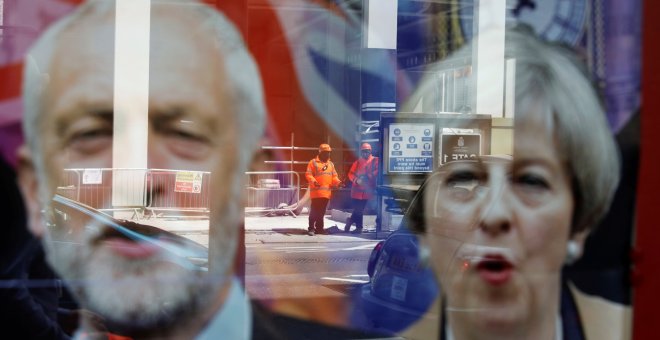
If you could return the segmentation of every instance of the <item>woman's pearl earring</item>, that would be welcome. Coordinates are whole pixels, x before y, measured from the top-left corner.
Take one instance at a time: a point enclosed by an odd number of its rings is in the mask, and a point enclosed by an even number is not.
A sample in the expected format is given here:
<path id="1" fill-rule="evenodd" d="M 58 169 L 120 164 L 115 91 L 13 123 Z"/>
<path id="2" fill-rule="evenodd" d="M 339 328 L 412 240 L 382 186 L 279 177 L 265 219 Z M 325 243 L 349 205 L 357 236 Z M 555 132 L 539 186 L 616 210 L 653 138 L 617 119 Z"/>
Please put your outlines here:
<path id="1" fill-rule="evenodd" d="M 571 240 L 567 242 L 567 251 L 566 255 L 565 264 L 571 264 L 578 260 L 581 254 L 582 249 L 580 245 L 577 241 Z"/>
<path id="2" fill-rule="evenodd" d="M 420 244 L 419 246 L 418 244 L 418 257 L 419 263 L 423 266 L 428 266 L 430 261 L 430 250 L 429 248 L 425 246 Z"/>

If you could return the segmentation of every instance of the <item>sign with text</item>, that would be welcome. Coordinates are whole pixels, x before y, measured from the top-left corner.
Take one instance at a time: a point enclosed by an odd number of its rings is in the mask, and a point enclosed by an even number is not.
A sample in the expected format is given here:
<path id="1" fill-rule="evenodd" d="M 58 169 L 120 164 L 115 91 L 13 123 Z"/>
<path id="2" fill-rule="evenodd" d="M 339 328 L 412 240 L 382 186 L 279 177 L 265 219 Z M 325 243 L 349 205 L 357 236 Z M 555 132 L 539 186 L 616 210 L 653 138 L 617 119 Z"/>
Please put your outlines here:
<path id="1" fill-rule="evenodd" d="M 480 155 L 481 143 L 481 136 L 478 134 L 443 134 L 441 137 L 441 164 L 453 161 L 474 158 Z"/>
<path id="2" fill-rule="evenodd" d="M 102 173 L 101 169 L 85 169 L 83 173 L 82 180 L 82 184 L 102 184 Z"/>
<path id="3" fill-rule="evenodd" d="M 422 172 L 431 172 L 433 167 L 434 139 L 434 124 L 410 124 L 396 123 L 389 126 L 389 146 L 388 150 L 389 160 L 388 168 L 389 172 L 401 172 L 405 173 Z"/>
<path id="4" fill-rule="evenodd" d="M 175 192 L 196 193 L 201 193 L 202 181 L 202 173 L 198 172 L 176 172 L 175 186 L 174 190 Z"/>

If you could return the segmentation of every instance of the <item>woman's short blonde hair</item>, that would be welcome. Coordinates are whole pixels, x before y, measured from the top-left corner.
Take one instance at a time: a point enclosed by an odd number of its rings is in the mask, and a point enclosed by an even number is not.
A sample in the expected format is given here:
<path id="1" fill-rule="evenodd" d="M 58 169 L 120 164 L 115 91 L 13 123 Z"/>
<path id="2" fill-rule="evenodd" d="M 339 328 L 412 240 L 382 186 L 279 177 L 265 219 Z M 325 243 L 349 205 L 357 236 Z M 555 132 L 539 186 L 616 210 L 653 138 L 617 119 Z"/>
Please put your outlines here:
<path id="1" fill-rule="evenodd" d="M 588 230 L 595 227 L 608 210 L 619 181 L 620 171 L 619 153 L 599 98 L 582 63 L 571 50 L 558 45 L 541 41 L 527 29 L 507 29 L 505 36 L 505 59 L 515 59 L 515 111 L 514 128 L 523 125 L 525 121 L 532 119 L 543 122 L 556 141 L 558 153 L 566 165 L 572 180 L 572 186 L 575 203 L 572 228 L 572 233 Z M 408 227 L 421 232 L 424 231 L 423 205 L 423 188 L 421 188 L 408 213 Z M 418 90 L 411 96 L 412 100 L 417 100 L 435 92 L 432 80 L 423 80 Z M 456 56 L 470 57 L 470 45 L 457 52 Z M 441 62 L 437 67 L 442 68 Z"/>

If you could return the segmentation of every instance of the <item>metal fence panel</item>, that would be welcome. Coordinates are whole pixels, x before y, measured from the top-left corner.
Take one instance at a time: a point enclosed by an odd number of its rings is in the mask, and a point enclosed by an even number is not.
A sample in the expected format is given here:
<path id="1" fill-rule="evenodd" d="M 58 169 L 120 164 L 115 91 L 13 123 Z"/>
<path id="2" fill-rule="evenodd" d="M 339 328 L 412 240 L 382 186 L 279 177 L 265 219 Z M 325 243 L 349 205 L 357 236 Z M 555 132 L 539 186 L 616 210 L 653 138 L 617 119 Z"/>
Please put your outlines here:
<path id="1" fill-rule="evenodd" d="M 64 169 L 61 181 L 58 186 L 56 193 L 63 196 L 77 201 L 97 209 L 105 210 L 140 207 L 144 207 L 144 181 L 146 169 L 121 169 L 102 168 L 98 169 Z M 113 186 L 122 194 L 117 196 L 117 201 L 113 203 Z"/>
<path id="2" fill-rule="evenodd" d="M 300 177 L 298 173 L 294 171 L 261 171 L 257 172 L 246 172 L 247 180 L 245 189 L 246 203 L 245 212 L 250 213 L 270 214 L 277 213 L 287 213 L 295 216 L 294 212 L 300 199 Z"/>
<path id="3" fill-rule="evenodd" d="M 160 211 L 189 212 L 196 212 L 208 215 L 210 210 L 211 190 L 211 172 L 166 170 L 160 169 L 150 169 L 147 173 L 147 179 L 146 209 L 151 212 Z"/>
<path id="4" fill-rule="evenodd" d="M 185 212 L 196 212 L 208 215 L 210 204 L 211 189 L 209 172 L 187 171 L 155 169 L 122 169 L 105 168 L 101 169 L 65 169 L 57 189 L 57 194 L 77 201 L 102 211 L 118 211 L 123 210 L 134 211 L 133 218 L 142 218 L 146 212 L 152 213 L 146 217 L 155 216 L 158 211 Z"/>

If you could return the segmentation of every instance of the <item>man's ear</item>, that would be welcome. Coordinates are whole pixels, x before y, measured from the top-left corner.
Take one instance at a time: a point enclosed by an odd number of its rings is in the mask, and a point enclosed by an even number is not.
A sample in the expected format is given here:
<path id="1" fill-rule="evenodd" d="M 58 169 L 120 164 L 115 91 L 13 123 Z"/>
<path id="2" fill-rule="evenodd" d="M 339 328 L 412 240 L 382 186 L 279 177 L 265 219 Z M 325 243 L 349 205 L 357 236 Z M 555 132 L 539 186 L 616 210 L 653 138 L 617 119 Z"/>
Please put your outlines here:
<path id="1" fill-rule="evenodd" d="M 36 237 L 40 238 L 45 231 L 44 223 L 41 212 L 42 208 L 39 199 L 39 185 L 36 173 L 32 159 L 32 154 L 26 145 L 22 145 L 18 151 L 18 183 L 26 206 L 28 222 L 27 224 L 28 228 Z"/>

